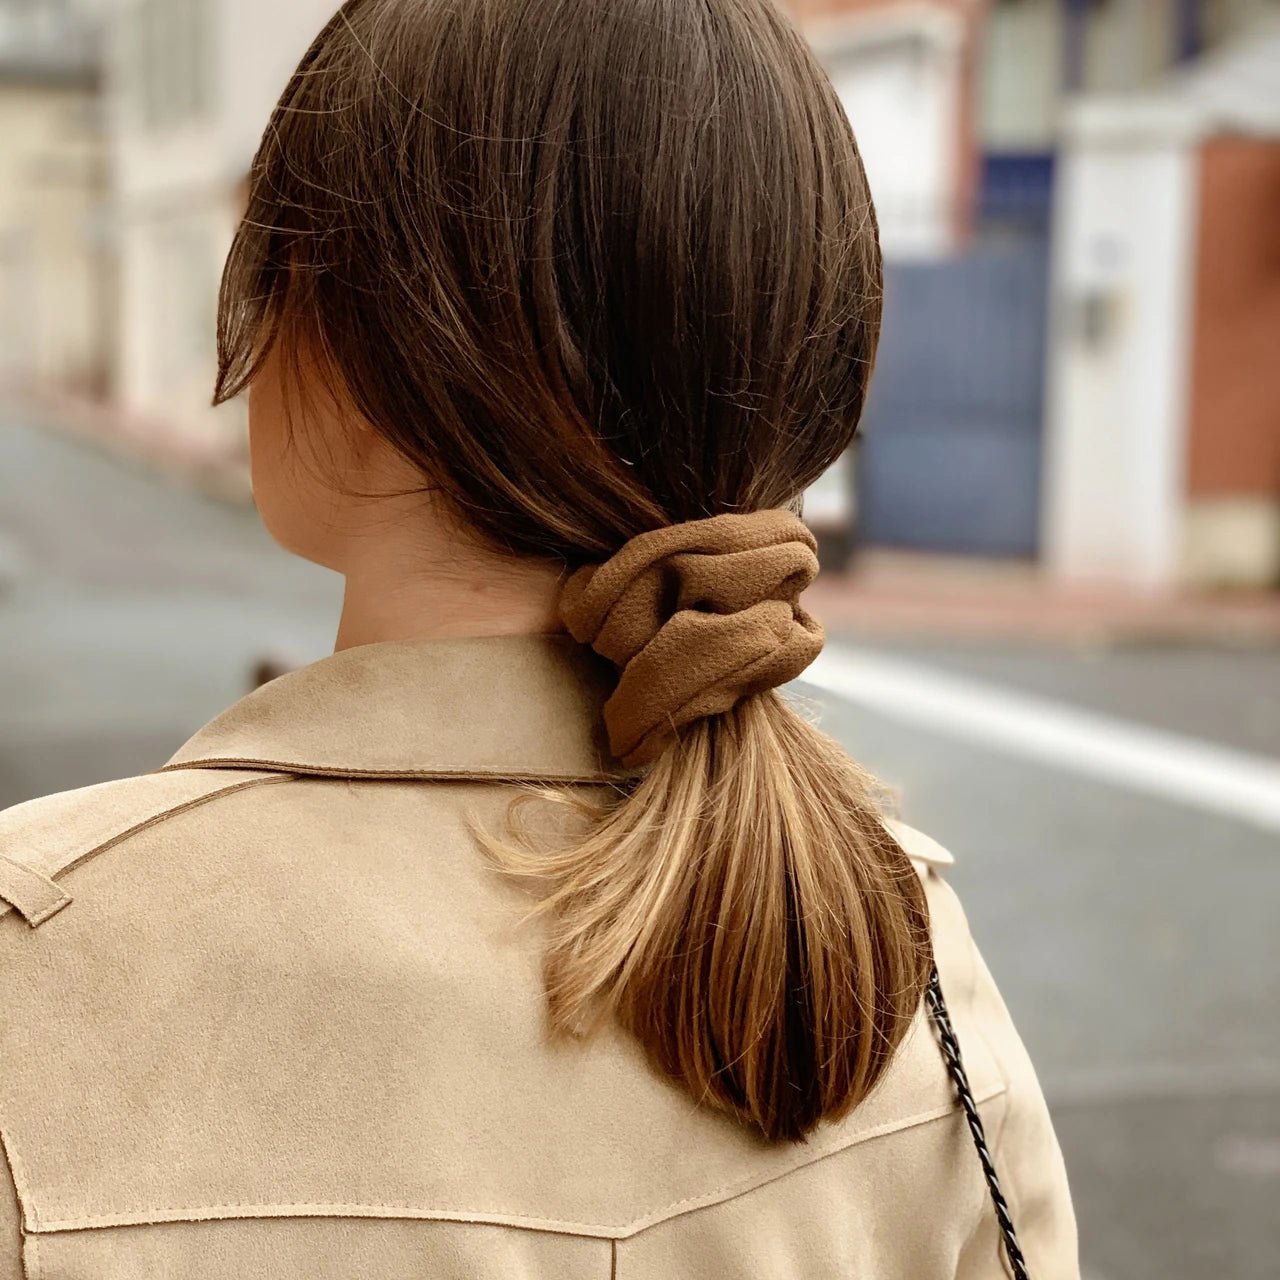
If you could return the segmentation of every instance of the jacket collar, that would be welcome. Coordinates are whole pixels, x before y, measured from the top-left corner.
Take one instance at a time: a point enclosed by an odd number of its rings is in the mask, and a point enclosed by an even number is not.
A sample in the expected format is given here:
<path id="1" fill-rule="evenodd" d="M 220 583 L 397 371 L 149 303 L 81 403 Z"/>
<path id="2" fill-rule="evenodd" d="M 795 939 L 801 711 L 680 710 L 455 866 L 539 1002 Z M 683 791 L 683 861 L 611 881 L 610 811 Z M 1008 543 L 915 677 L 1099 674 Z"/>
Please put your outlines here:
<path id="1" fill-rule="evenodd" d="M 618 781 L 629 773 L 609 755 L 603 734 L 603 705 L 617 679 L 611 668 L 565 636 L 384 642 L 346 650 L 273 680 L 242 699 L 192 737 L 161 770 L 254 770 L 291 774 L 381 779 Z M 899 822 L 887 820 L 888 827 L 913 859 L 922 864 L 947 865 L 953 857 L 929 838 Z"/>
<path id="2" fill-rule="evenodd" d="M 565 637 L 523 636 L 456 640 L 415 640 L 379 643 L 348 649 L 275 679 L 246 696 L 199 731 L 163 768 L 250 768 L 298 774 L 369 778 L 455 778 L 580 781 L 616 779 L 626 772 L 609 755 L 603 739 L 602 707 L 617 677 L 594 654 Z"/>

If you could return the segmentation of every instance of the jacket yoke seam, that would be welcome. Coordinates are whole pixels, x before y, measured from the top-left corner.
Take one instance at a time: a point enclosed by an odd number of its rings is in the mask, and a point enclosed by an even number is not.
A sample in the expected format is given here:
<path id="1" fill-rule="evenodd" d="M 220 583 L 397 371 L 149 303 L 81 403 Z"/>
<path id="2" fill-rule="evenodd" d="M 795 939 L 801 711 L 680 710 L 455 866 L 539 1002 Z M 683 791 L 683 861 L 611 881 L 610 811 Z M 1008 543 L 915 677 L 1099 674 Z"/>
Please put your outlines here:
<path id="1" fill-rule="evenodd" d="M 406 1202 L 247 1202 L 192 1205 L 153 1206 L 96 1213 L 77 1218 L 52 1218 L 41 1221 L 40 1230 L 51 1232 L 223 1217 L 269 1217 L 302 1216 L 328 1211 L 337 1216 L 372 1217 L 400 1216 L 413 1218 L 486 1223 L 612 1239 L 626 1239 L 673 1218 L 736 1199 L 860 1143 L 950 1116 L 958 1110 L 954 1103 L 886 1123 L 835 1141 L 825 1148 L 807 1148 L 801 1158 L 763 1178 L 753 1175 L 693 1196 L 680 1198 L 647 1214 L 623 1223 L 597 1223 L 460 1207 L 432 1207 Z M 1000 1085 L 983 1090 L 980 1099 L 984 1101 L 1002 1091 Z"/>
<path id="2" fill-rule="evenodd" d="M 12 1179 L 22 1218 L 21 1226 L 24 1242 L 23 1270 L 28 1280 L 36 1280 L 38 1269 L 38 1233 L 47 1229 L 30 1193 L 26 1168 L 15 1146 L 0 1125 L 0 1157 L 4 1158 Z M 262 784 L 293 780 L 291 775 L 280 774 L 247 780 L 196 798 L 156 814 L 85 851 L 56 869 L 56 874 L 61 875 L 99 854 L 167 819 L 181 814 L 222 796 L 226 796 Z M 0 903 L 0 915 L 7 914 L 9 907 Z M 58 908 L 72 900 L 69 896 Z M 0 1101 L 9 1102 L 7 1097 Z"/>

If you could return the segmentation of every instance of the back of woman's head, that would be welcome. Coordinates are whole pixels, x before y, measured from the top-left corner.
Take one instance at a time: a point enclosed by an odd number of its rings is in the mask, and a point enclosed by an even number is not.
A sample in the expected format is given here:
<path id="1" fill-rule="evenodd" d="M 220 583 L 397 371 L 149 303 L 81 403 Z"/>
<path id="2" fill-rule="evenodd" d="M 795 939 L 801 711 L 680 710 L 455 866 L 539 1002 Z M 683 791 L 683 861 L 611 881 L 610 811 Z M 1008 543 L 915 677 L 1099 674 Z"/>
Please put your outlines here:
<path id="1" fill-rule="evenodd" d="M 244 389 L 268 355 L 309 356 L 339 395 L 417 468 L 470 530 L 504 553 L 598 566 L 641 535 L 695 520 L 784 509 L 850 444 L 861 411 L 878 333 L 881 279 L 875 219 L 854 141 L 834 92 L 791 24 L 762 0 L 349 0 L 313 44 L 283 95 L 252 169 L 248 210 L 226 268 L 220 322 L 220 400 Z M 614 746 L 640 769 L 566 846 L 506 856 L 547 880 L 549 1001 L 555 1026 L 576 1031 L 612 1014 L 698 1098 L 747 1118 L 772 1137 L 797 1137 L 858 1102 L 879 1078 L 917 1009 L 929 968 L 927 921 L 919 880 L 883 825 L 858 767 L 793 712 L 771 688 L 813 654 L 817 629 L 793 601 L 809 576 L 803 534 L 745 534 L 721 519 L 711 546 L 676 535 L 671 553 L 759 554 L 757 543 L 786 543 L 782 578 L 767 564 L 750 580 L 787 605 L 787 627 L 772 626 L 794 657 L 719 699 L 686 699 L 645 722 L 645 739 Z M 688 588 L 659 545 L 645 590 L 663 613 L 731 608 Z M 567 610 L 571 628 L 625 668 L 619 691 L 635 702 L 647 635 L 617 653 Z"/>

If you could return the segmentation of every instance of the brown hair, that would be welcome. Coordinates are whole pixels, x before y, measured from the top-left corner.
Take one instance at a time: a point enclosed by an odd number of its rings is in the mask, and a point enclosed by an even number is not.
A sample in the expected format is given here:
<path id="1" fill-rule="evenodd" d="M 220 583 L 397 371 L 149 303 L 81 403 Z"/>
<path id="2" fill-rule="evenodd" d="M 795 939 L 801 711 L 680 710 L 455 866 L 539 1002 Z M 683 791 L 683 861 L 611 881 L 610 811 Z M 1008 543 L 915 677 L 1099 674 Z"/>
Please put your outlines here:
<path id="1" fill-rule="evenodd" d="M 510 554 L 596 564 L 645 531 L 724 513 L 796 506 L 802 491 L 851 443 L 863 404 L 880 322 L 881 270 L 876 223 L 858 153 L 841 105 L 803 40 L 767 0 L 348 0 L 311 46 L 276 109 L 252 169 L 248 209 L 228 261 L 221 298 L 219 402 L 246 387 L 270 351 L 316 350 L 343 396 L 444 494 L 469 527 Z M 771 1138 L 797 1138 L 858 1102 L 875 1084 L 918 1009 L 930 963 L 924 895 L 907 857 L 885 828 L 863 774 L 771 690 L 688 727 L 639 777 L 589 808 L 589 829 L 565 847 L 506 851 L 508 863 L 543 877 L 550 922 L 546 980 L 554 1025 L 579 1031 L 612 1014 L 696 1097 L 749 1119 Z"/>

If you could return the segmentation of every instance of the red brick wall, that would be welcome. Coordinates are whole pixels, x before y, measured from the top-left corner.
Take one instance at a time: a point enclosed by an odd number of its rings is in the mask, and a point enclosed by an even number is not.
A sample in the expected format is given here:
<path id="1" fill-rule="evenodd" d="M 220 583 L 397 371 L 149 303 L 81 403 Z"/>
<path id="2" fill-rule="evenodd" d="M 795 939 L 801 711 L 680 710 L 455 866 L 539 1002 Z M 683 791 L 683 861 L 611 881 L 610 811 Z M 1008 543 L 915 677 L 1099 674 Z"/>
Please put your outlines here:
<path id="1" fill-rule="evenodd" d="M 1225 137 L 1208 141 L 1202 150 L 1191 372 L 1188 492 L 1193 497 L 1271 494 L 1280 496 L 1280 141 Z"/>

